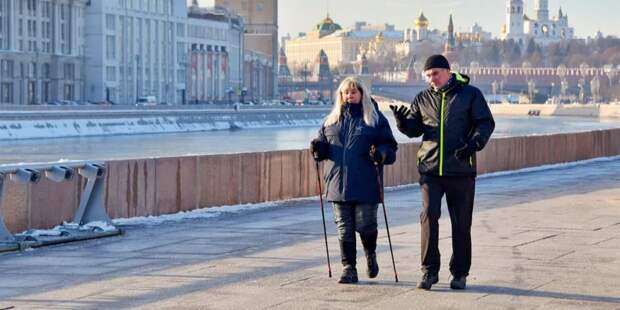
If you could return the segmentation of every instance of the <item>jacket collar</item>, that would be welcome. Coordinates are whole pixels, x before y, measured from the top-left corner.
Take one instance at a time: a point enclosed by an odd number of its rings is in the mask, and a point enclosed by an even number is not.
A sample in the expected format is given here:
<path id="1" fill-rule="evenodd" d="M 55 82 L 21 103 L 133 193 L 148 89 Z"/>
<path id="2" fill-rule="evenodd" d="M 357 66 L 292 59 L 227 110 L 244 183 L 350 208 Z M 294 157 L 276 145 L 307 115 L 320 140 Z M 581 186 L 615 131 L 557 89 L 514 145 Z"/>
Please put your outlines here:
<path id="1" fill-rule="evenodd" d="M 362 104 L 349 104 L 345 103 L 342 108 L 343 110 L 343 115 L 355 117 L 360 117 L 362 114 Z"/>

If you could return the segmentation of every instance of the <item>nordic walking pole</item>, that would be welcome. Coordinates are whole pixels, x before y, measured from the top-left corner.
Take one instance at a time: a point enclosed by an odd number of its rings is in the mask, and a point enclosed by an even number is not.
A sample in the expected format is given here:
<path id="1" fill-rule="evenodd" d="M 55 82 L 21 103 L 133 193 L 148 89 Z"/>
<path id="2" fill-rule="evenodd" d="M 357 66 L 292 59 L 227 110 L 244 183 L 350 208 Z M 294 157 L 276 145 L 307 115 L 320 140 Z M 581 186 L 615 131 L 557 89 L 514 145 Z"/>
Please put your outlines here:
<path id="1" fill-rule="evenodd" d="M 379 190 L 380 197 L 380 201 L 382 205 L 386 228 L 388 239 L 389 246 L 393 265 L 395 280 L 396 283 L 398 283 L 398 277 L 396 269 L 390 234 L 385 205 L 384 200 L 384 196 L 383 185 L 381 181 L 379 165 L 376 162 L 375 165 Z"/>
<path id="2" fill-rule="evenodd" d="M 320 177 L 319 166 L 319 162 L 315 160 L 315 163 L 317 175 L 317 182 L 319 190 L 320 204 L 322 216 L 323 227 L 325 244 L 327 260 L 328 269 L 328 273 L 330 278 L 332 277 L 332 273 L 331 268 L 329 252 L 327 238 L 326 230 L 326 226 L 324 210 L 324 204 L 322 194 L 321 182 Z"/>

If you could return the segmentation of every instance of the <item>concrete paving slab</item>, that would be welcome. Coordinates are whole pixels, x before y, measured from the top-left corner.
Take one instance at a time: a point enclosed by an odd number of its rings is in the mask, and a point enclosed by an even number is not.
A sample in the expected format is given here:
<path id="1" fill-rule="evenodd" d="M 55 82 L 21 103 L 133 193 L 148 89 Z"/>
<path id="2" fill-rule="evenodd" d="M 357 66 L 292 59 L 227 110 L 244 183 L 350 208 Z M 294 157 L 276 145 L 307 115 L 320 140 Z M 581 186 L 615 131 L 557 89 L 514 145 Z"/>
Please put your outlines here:
<path id="1" fill-rule="evenodd" d="M 394 251 L 400 282 L 395 284 L 384 225 L 380 223 L 378 258 L 381 271 L 377 279 L 366 279 L 362 246 L 358 250 L 359 285 L 342 285 L 335 283 L 340 271 L 337 241 L 330 208 L 326 208 L 328 221 L 328 240 L 334 278 L 328 278 L 322 229 L 317 201 L 291 202 L 291 206 L 280 206 L 215 218 L 164 223 L 159 225 L 129 225 L 123 237 L 38 249 L 27 252 L 0 255 L 0 272 L 9 277 L 21 277 L 21 286 L 0 286 L 0 308 L 11 306 L 28 309 L 382 309 L 620 309 L 620 288 L 617 284 L 620 267 L 619 241 L 620 181 L 616 176 L 620 170 L 620 159 L 565 169 L 479 179 L 473 225 L 473 263 L 467 291 L 454 291 L 449 288 L 450 275 L 447 266 L 451 248 L 449 219 L 446 210 L 440 224 L 440 248 L 443 257 L 439 283 L 429 292 L 414 289 L 421 275 L 419 268 L 419 191 L 415 186 L 385 193 Z M 59 259 L 76 264 L 54 264 L 44 269 L 36 264 Z M 591 182 L 582 185 L 574 175 L 586 175 Z M 21 268 L 22 273 L 13 272 L 14 268 Z M 72 269 L 82 271 L 71 275 Z"/>

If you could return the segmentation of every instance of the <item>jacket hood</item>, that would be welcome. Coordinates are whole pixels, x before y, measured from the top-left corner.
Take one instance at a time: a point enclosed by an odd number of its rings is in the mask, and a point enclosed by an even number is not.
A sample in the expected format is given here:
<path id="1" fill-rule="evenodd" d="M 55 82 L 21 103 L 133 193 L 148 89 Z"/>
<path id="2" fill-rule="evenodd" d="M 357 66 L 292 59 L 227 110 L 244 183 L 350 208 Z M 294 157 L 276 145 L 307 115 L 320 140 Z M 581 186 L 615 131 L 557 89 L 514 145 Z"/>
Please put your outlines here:
<path id="1" fill-rule="evenodd" d="M 457 72 L 453 72 L 453 76 L 454 75 L 457 82 L 458 83 L 464 85 L 468 85 L 470 81 L 470 80 L 469 76 Z"/>
<path id="2" fill-rule="evenodd" d="M 444 92 L 446 93 L 450 93 L 456 89 L 460 89 L 459 88 L 464 86 L 469 85 L 470 79 L 467 75 L 456 72 L 452 72 L 452 76 L 448 82 L 448 84 L 439 89 L 436 89 L 431 86 L 430 87 L 431 92 L 437 94 Z"/>

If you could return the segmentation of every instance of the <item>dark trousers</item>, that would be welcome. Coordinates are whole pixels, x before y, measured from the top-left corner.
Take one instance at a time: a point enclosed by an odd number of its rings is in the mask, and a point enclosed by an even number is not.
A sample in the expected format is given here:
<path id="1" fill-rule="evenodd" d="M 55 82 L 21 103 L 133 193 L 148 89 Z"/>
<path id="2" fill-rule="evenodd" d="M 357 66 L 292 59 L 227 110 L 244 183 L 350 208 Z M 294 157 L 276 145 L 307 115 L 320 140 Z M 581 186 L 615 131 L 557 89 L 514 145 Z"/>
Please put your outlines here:
<path id="1" fill-rule="evenodd" d="M 421 175 L 420 182 L 422 201 L 422 210 L 420 215 L 421 231 L 421 257 L 422 273 L 438 273 L 440 269 L 440 255 L 438 244 L 439 227 L 438 222 L 441 215 L 441 201 L 445 194 L 451 221 L 452 231 L 452 256 L 450 260 L 450 271 L 455 276 L 468 276 L 471 264 L 471 228 L 475 189 L 475 177 L 456 177 Z"/>
<path id="2" fill-rule="evenodd" d="M 356 239 L 355 232 L 357 231 L 360 235 L 366 254 L 375 253 L 376 249 L 377 231 L 377 216 L 378 204 L 362 204 L 346 202 L 333 202 L 334 219 L 336 224 L 341 248 L 342 264 L 345 266 L 349 265 L 356 266 Z"/>

